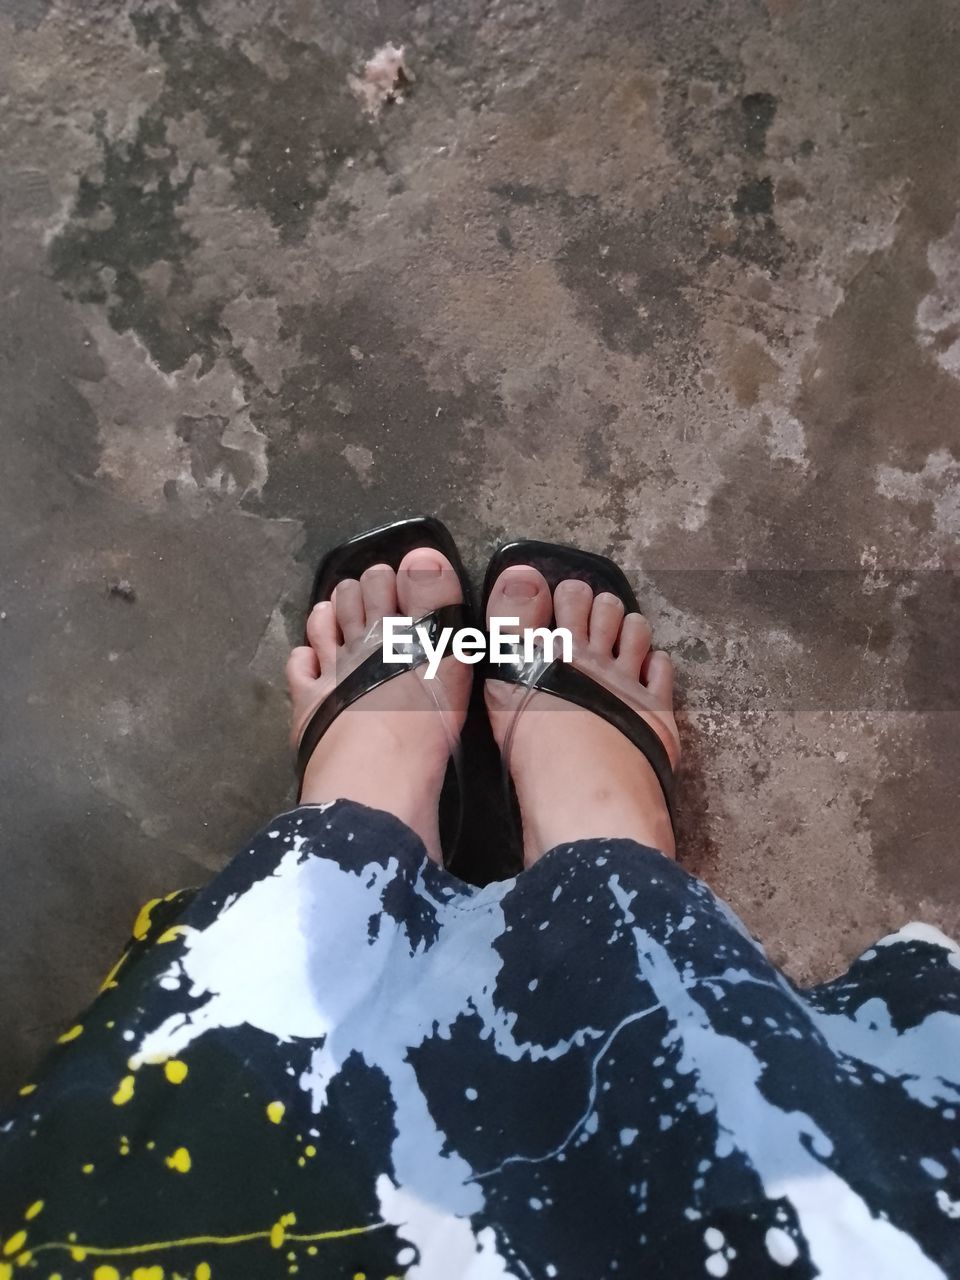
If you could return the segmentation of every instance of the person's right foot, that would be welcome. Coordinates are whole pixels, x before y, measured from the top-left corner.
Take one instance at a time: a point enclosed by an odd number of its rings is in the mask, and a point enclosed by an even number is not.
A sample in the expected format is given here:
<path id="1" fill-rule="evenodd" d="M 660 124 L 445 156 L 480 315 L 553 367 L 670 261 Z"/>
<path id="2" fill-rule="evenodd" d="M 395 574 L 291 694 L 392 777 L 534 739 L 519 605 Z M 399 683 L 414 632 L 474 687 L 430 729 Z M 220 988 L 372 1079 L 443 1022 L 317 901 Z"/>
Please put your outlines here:
<path id="1" fill-rule="evenodd" d="M 513 732 L 508 763 L 522 814 L 525 866 L 555 846 L 586 838 L 630 838 L 674 856 L 675 850 L 672 825 L 660 784 L 646 758 L 624 735 L 600 717 L 548 693 L 534 693 L 524 707 Z M 573 638 L 573 664 L 607 688 L 640 714 L 657 733 L 676 768 L 681 749 L 672 708 L 673 666 L 666 652 L 650 650 L 651 628 L 641 614 L 624 615 L 623 603 L 609 592 L 595 595 L 587 583 L 570 579 L 559 584 L 552 598 L 544 576 L 531 566 L 511 566 L 498 577 L 488 602 L 487 617 L 518 617 L 520 629 L 553 625 L 569 628 Z M 524 687 L 488 678 L 485 689 L 487 709 L 495 737 L 502 750 L 512 722 L 528 691 Z"/>
<path id="2" fill-rule="evenodd" d="M 432 859 L 442 864 L 437 808 L 451 748 L 457 743 L 466 714 L 472 682 L 472 668 L 449 656 L 441 661 L 435 681 L 426 685 L 424 667 L 403 672 L 365 694 L 335 719 L 312 753 L 303 778 L 300 802 L 307 805 L 344 798 L 394 814 L 421 837 Z M 370 567 L 359 579 L 339 582 L 332 599 L 316 605 L 307 620 L 307 644 L 293 649 L 286 670 L 293 712 L 292 743 L 296 749 L 316 709 L 346 675 L 355 669 L 380 644 L 383 618 L 399 615 L 418 619 L 440 607 L 462 601 L 461 585 L 449 560 L 437 551 L 423 546 L 406 554 L 396 573 L 385 564 Z"/>

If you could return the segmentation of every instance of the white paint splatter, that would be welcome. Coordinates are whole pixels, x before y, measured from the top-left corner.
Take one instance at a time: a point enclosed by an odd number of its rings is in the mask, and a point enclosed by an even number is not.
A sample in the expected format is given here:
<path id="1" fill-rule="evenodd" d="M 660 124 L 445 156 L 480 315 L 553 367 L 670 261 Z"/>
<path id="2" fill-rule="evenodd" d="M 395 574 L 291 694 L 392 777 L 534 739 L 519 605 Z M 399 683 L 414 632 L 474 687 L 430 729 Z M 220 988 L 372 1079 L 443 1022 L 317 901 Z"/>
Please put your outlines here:
<path id="1" fill-rule="evenodd" d="M 824 1274 L 869 1274 L 872 1280 L 944 1280 L 943 1271 L 924 1254 L 915 1239 L 874 1215 L 854 1189 L 809 1149 L 814 1136 L 824 1137 L 812 1118 L 801 1112 L 786 1112 L 770 1103 L 759 1088 L 764 1066 L 748 1046 L 718 1032 L 686 986 L 668 953 L 646 930 L 633 927 L 639 969 L 660 1002 L 670 1010 L 685 1058 L 694 1065 L 700 1089 L 714 1097 L 720 1131 L 749 1159 L 769 1199 L 789 1199 L 809 1246 L 812 1262 Z M 623 890 L 616 875 L 610 881 L 611 892 L 629 924 L 635 923 L 629 907 L 637 894 Z"/>
<path id="2" fill-rule="evenodd" d="M 722 1250 L 726 1241 L 723 1232 L 717 1228 L 712 1226 L 707 1228 L 704 1234 L 704 1242 L 710 1250 L 715 1252 Z"/>
<path id="3" fill-rule="evenodd" d="M 436 1205 L 423 1200 L 413 1193 L 396 1187 L 387 1175 L 380 1175 L 376 1185 L 382 1218 L 396 1227 L 403 1238 L 412 1242 L 420 1256 L 415 1265 L 409 1266 L 416 1256 L 412 1250 L 401 1251 L 396 1260 L 408 1280 L 449 1280 L 452 1275 L 468 1280 L 516 1280 L 515 1273 L 508 1270 L 497 1249 L 493 1229 L 484 1227 L 475 1237 L 468 1218 L 454 1216 Z"/>
<path id="4" fill-rule="evenodd" d="M 778 1227 L 770 1227 L 765 1234 L 765 1247 L 772 1260 L 779 1265 L 786 1267 L 790 1267 L 799 1255 L 799 1250 L 795 1241 L 786 1231 Z"/>

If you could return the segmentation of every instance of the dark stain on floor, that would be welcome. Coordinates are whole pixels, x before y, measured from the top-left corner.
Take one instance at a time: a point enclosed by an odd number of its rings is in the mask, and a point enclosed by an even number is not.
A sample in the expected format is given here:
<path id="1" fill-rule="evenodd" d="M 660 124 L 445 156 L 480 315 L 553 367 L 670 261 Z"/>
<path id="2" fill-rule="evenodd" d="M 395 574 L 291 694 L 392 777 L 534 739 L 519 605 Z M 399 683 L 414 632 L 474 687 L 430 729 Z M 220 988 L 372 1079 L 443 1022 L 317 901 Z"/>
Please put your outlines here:
<path id="1" fill-rule="evenodd" d="M 680 786 L 681 858 L 726 896 L 798 980 L 821 978 L 908 917 L 958 930 L 960 884 L 951 841 L 958 761 L 957 546 L 960 535 L 960 173 L 954 83 L 960 37 L 949 0 L 914 8 L 886 0 L 820 5 L 599 0 L 596 4 L 386 3 L 367 9 L 285 0 L 267 10 L 227 0 L 71 5 L 62 0 L 0 2 L 0 56 L 7 93 L 0 105 L 0 271 L 6 308 L 0 339 L 5 457 L 0 473 L 0 810 L 6 890 L 0 904 L 10 977 L 2 993 L 3 1087 L 13 1086 L 109 966 L 143 897 L 205 879 L 292 794 L 281 673 L 317 556 L 336 539 L 383 520 L 428 509 L 449 521 L 476 573 L 499 539 L 540 534 L 615 553 L 636 581 L 660 639 L 676 656 L 687 765 Z M 413 79 L 402 102 L 365 112 L 349 81 L 388 39 L 404 45 Z"/>

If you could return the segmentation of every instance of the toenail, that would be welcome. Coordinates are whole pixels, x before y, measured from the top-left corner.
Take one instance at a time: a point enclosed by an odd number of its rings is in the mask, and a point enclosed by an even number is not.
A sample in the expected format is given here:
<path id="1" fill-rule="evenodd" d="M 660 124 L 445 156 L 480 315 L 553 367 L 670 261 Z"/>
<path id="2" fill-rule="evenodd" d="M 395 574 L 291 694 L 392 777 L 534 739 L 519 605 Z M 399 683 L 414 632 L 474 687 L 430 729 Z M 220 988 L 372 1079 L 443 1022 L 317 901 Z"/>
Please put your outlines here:
<path id="1" fill-rule="evenodd" d="M 538 589 L 536 582 L 524 578 L 511 576 L 505 581 L 503 589 L 504 595 L 512 599 L 523 600 L 531 600 L 537 595 Z"/>

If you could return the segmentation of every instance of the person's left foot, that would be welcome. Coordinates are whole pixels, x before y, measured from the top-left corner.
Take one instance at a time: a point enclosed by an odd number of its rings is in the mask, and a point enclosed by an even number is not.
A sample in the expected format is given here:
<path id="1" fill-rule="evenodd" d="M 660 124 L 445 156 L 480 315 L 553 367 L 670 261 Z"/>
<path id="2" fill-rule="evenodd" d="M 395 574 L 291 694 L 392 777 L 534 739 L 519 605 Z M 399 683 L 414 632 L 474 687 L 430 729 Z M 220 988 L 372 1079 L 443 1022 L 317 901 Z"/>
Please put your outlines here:
<path id="1" fill-rule="evenodd" d="M 529 866 L 552 847 L 590 838 L 628 838 L 673 856 L 675 851 L 672 822 L 660 784 L 648 760 L 626 736 L 599 715 L 544 692 L 535 692 L 491 677 L 486 680 L 485 696 L 493 734 L 503 751 L 512 730 L 509 765 L 522 816 L 525 864 Z M 488 603 L 488 618 L 518 618 L 520 629 L 550 626 L 551 619 L 571 633 L 574 664 L 644 719 L 659 738 L 675 768 L 679 760 L 680 743 L 673 711 L 673 666 L 666 652 L 651 650 L 651 627 L 640 613 L 625 614 L 623 603 L 610 592 L 595 595 L 588 584 L 572 579 L 560 582 L 553 594 L 541 573 L 531 565 L 507 567 L 495 582 Z"/>
<path id="2" fill-rule="evenodd" d="M 426 681 L 424 667 L 399 675 L 361 697 L 334 720 L 312 754 L 303 779 L 301 804 L 349 799 L 393 814 L 419 834 L 433 860 L 442 863 L 438 824 L 438 802 L 448 759 L 465 720 L 472 679 L 471 669 L 450 656 L 441 662 L 435 679 Z M 411 616 L 415 621 L 439 607 L 463 600 L 459 580 L 449 561 L 436 550 L 421 547 L 407 554 L 396 573 L 384 564 L 367 569 L 360 580 L 343 580 L 336 588 L 332 600 L 315 605 L 306 624 L 309 644 L 293 649 L 285 671 L 293 708 L 292 739 L 296 748 L 315 710 L 341 680 L 381 644 L 380 624 L 385 616 Z"/>

